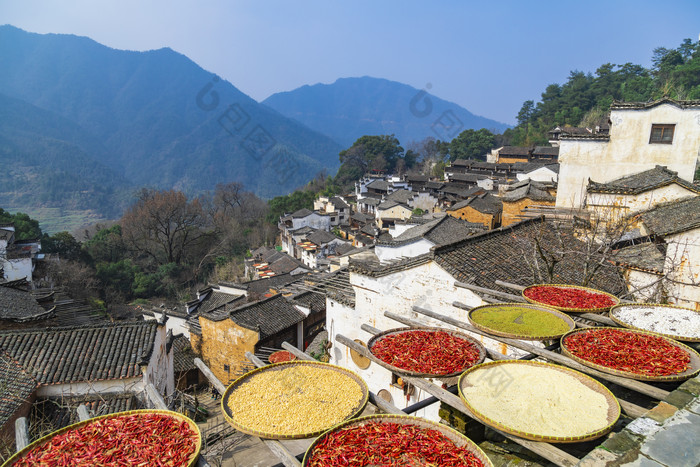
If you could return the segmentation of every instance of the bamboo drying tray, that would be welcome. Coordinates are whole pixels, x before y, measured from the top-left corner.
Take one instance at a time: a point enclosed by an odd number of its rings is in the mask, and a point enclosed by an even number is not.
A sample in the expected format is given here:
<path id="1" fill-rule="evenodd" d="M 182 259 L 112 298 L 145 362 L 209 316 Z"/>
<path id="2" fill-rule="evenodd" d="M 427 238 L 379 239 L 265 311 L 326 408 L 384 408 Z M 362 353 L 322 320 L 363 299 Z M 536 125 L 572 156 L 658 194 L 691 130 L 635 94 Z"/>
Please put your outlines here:
<path id="1" fill-rule="evenodd" d="M 554 308 L 560 311 L 574 313 L 593 313 L 604 312 L 608 310 L 612 307 L 620 303 L 620 299 L 612 294 L 596 289 L 586 287 L 567 284 L 536 284 L 525 288 L 521 293 L 523 298 L 530 303 Z M 593 308 L 573 308 L 557 306 L 537 301 L 526 296 L 527 291 L 537 287 L 545 287 L 543 286 L 562 288 L 576 289 L 608 296 L 614 301 L 613 305 L 605 307 Z"/>
<path id="2" fill-rule="evenodd" d="M 657 333 L 631 329 L 625 329 L 609 327 L 596 327 L 592 328 L 584 328 L 573 330 L 561 337 L 561 353 L 566 356 L 582 364 L 606 373 L 617 375 L 637 380 L 644 381 L 662 382 L 683 381 L 692 377 L 700 372 L 700 355 L 693 349 L 681 343 Z M 690 359 L 687 370 L 678 374 L 662 376 L 649 376 L 637 373 L 618 370 L 591 362 L 575 355 L 570 352 L 565 343 L 566 337 L 579 333 L 583 333 L 603 329 L 610 329 L 614 330 L 658 337 L 664 339 L 666 342 L 683 350 L 689 355 Z"/>
<path id="3" fill-rule="evenodd" d="M 618 312 L 626 307 L 639 307 L 648 308 L 651 310 L 663 308 L 687 310 L 697 314 L 700 319 L 700 312 L 689 308 L 672 305 L 641 303 L 626 303 L 617 305 L 611 308 L 609 313 L 609 317 L 618 324 L 629 329 L 639 330 L 648 332 L 652 332 L 672 339 L 687 342 L 700 342 L 700 337 L 693 337 L 680 335 L 676 335 L 654 331 L 650 329 L 646 329 L 633 325 L 617 316 Z"/>
<path id="4" fill-rule="evenodd" d="M 381 360 L 372 353 L 372 348 L 378 341 L 387 336 L 405 333 L 415 331 L 420 331 L 435 332 L 439 331 L 444 332 L 458 338 L 462 339 L 475 346 L 479 352 L 479 356 L 472 366 L 482 363 L 486 357 L 486 352 L 483 344 L 472 337 L 462 332 L 435 327 L 407 327 L 391 329 L 375 335 L 367 342 L 367 347 L 376 362 L 394 373 L 406 376 L 437 378 L 448 378 L 458 376 L 466 369 L 447 374 L 438 374 L 424 373 L 407 370 L 396 367 Z"/>
<path id="5" fill-rule="evenodd" d="M 610 432 L 621 414 L 621 408 L 616 398 L 607 388 L 597 381 L 580 372 L 561 366 L 543 362 L 516 360 L 501 360 L 486 363 L 473 367 L 463 373 L 459 379 L 458 386 L 460 397 L 475 417 L 485 424 L 496 429 L 528 440 L 558 443 L 576 443 L 596 439 Z M 506 424 L 493 420 L 470 404 L 463 391 L 466 387 L 470 387 L 466 377 L 473 372 L 485 369 L 512 364 L 545 367 L 555 372 L 562 372 L 574 377 L 585 386 L 604 396 L 608 404 L 607 421 L 606 425 L 594 431 L 575 436 L 553 436 L 545 434 L 524 432 Z M 490 384 L 490 378 L 487 378 L 486 383 Z M 568 406 L 561 409 L 569 411 Z"/>
<path id="6" fill-rule="evenodd" d="M 567 332 L 575 328 L 575 324 L 572 318 L 552 307 L 536 304 L 494 303 L 473 308 L 469 311 L 468 318 L 471 324 L 475 327 L 494 336 L 524 340 L 543 340 L 558 339 Z M 472 316 L 480 311 L 489 310 L 505 309 L 503 308 L 513 308 L 511 309 L 523 308 L 553 315 L 560 319 L 568 328 L 565 332 L 537 335 L 512 333 L 504 331 L 480 323 Z"/>
<path id="7" fill-rule="evenodd" d="M 72 430 L 77 429 L 103 419 L 117 418 L 121 416 L 125 416 L 143 414 L 164 414 L 181 421 L 185 421 L 197 436 L 195 451 L 191 455 L 186 465 L 189 467 L 193 467 L 196 463 L 200 453 L 202 445 L 202 439 L 201 432 L 196 423 L 187 417 L 179 413 L 166 410 L 148 409 L 146 410 L 137 410 L 120 412 L 96 417 L 73 424 L 55 431 L 35 441 L 16 453 L 1 466 L 4 467 L 11 467 L 25 455 L 35 448 L 47 443 L 54 437 L 65 433 Z"/>
<path id="8" fill-rule="evenodd" d="M 328 435 L 347 427 L 364 425 L 370 422 L 388 423 L 392 423 L 417 426 L 421 428 L 437 430 L 451 440 L 457 447 L 464 447 L 471 451 L 486 467 L 493 467 L 492 463 L 483 451 L 470 439 L 453 429 L 445 425 L 439 423 L 426 420 L 418 417 L 403 415 L 380 414 L 362 417 L 352 420 L 347 421 L 337 425 L 320 436 L 311 444 L 307 450 L 303 460 L 302 467 L 308 466 L 316 446 Z"/>
<path id="9" fill-rule="evenodd" d="M 360 401 L 347 415 L 344 420 L 354 418 L 362 412 L 369 399 L 369 393 L 368 386 L 360 376 L 353 372 L 344 368 L 326 363 L 297 360 L 273 364 L 252 370 L 234 381 L 227 389 L 222 397 L 221 406 L 225 418 L 237 431 L 267 439 L 300 439 L 313 437 L 322 433 L 339 422 L 330 423 L 322 429 L 305 431 L 294 433 L 285 433 L 270 431 L 262 431 L 244 425 L 233 418 L 229 405 L 229 401 L 233 393 L 261 373 L 281 372 L 302 366 L 312 366 L 327 371 L 337 372 L 347 376 L 351 384 L 355 384 L 361 389 L 362 397 Z M 261 411 L 260 416 L 265 417 L 265 412 Z"/>

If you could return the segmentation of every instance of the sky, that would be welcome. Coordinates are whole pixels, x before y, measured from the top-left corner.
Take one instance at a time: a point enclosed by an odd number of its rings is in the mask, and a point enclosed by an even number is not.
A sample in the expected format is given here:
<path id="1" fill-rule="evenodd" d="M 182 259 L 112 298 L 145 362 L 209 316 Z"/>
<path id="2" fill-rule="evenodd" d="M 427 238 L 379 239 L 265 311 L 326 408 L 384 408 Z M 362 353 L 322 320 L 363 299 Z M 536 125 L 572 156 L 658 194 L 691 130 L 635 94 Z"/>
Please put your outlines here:
<path id="1" fill-rule="evenodd" d="M 259 102 L 275 92 L 291 90 L 306 84 L 331 83 L 342 77 L 372 76 L 402 82 L 463 106 L 475 114 L 512 124 L 524 100 L 537 100 L 548 84 L 564 82 L 572 69 L 593 73 L 601 64 L 629 62 L 649 66 L 654 47 L 676 48 L 685 37 L 697 40 L 700 32 L 700 1 L 592 0 L 586 2 L 518 0 L 471 1 L 356 0 L 343 2 L 331 0 L 198 0 L 73 0 L 66 2 L 51 0 L 0 0 L 0 24 L 10 24 L 30 32 L 72 34 L 89 37 L 112 48 L 143 51 L 168 47 L 189 57 L 203 68 L 221 76 Z"/>

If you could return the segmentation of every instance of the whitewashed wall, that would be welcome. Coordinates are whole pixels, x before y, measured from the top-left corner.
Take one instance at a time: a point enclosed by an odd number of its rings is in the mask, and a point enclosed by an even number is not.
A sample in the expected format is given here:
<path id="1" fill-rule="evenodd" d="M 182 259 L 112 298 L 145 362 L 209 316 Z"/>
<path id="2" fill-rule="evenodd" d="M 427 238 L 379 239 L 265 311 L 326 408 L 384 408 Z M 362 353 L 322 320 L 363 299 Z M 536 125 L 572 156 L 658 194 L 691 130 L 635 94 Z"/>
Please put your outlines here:
<path id="1" fill-rule="evenodd" d="M 27 281 L 32 282 L 32 276 L 33 266 L 31 258 L 27 257 L 26 258 L 10 259 L 0 259 L 0 265 L 2 265 L 4 270 L 4 276 L 7 281 L 11 281 L 26 278 Z"/>
<path id="2" fill-rule="evenodd" d="M 588 193 L 586 199 L 586 208 L 611 207 L 620 210 L 622 215 L 630 213 L 639 212 L 650 209 L 656 205 L 662 203 L 678 200 L 692 196 L 696 196 L 697 194 L 677 184 L 674 183 L 669 185 L 635 195 L 630 195 L 606 193 Z"/>
<path id="3" fill-rule="evenodd" d="M 424 238 L 420 238 L 414 242 L 397 246 L 383 245 L 379 244 L 375 245 L 375 254 L 382 262 L 403 257 L 415 257 L 429 252 L 431 247 L 435 245 L 434 243 Z"/>
<path id="4" fill-rule="evenodd" d="M 700 228 L 666 237 L 667 249 L 664 269 L 671 281 L 667 286 L 670 302 L 678 305 L 700 310 Z"/>
<path id="5" fill-rule="evenodd" d="M 484 303 L 480 297 L 468 290 L 454 286 L 455 279 L 433 261 L 408 270 L 377 278 L 370 277 L 355 273 L 350 273 L 350 281 L 356 293 L 356 306 L 352 308 L 327 298 L 326 326 L 329 332 L 329 339 L 332 344 L 330 362 L 355 371 L 367 382 L 370 389 L 376 393 L 385 388 L 392 396 L 394 405 L 402 409 L 431 396 L 417 389 L 411 398 L 407 400 L 402 390 L 391 385 L 391 372 L 376 364 L 372 363 L 368 369 L 362 370 L 351 360 L 349 348 L 337 342 L 336 335 L 341 334 L 350 339 L 358 339 L 366 343 L 372 336 L 359 328 L 366 323 L 383 331 L 404 326 L 384 316 L 386 310 L 439 327 L 448 328 L 452 327 L 411 311 L 413 306 L 420 306 L 468 322 L 467 311 L 452 306 L 453 302 L 457 301 L 470 306 L 478 306 Z M 517 358 L 525 353 L 508 347 L 494 340 L 475 334 L 471 335 L 483 343 L 486 347 Z M 425 409 L 418 411 L 415 415 L 438 421 L 439 404 L 434 404 Z"/>
<path id="6" fill-rule="evenodd" d="M 700 149 L 700 108 L 683 109 L 671 104 L 663 104 L 652 108 L 642 110 L 628 109 L 611 111 L 610 141 L 606 142 L 585 140 L 561 140 L 559 156 L 560 170 L 556 207 L 581 207 L 582 201 L 589 178 L 602 183 L 611 181 L 621 177 L 663 165 L 678 173 L 681 178 L 692 181 Z M 672 144 L 649 144 L 652 124 L 676 124 Z"/>

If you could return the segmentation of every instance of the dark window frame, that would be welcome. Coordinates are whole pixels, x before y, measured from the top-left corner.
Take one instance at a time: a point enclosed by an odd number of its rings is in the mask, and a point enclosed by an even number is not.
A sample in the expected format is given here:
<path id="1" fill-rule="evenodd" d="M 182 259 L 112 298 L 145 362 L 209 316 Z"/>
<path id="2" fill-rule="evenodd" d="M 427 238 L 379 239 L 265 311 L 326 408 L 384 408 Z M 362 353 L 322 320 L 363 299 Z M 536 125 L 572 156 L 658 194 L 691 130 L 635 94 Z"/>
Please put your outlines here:
<path id="1" fill-rule="evenodd" d="M 675 124 L 652 124 L 650 135 L 649 144 L 672 144 L 675 132 Z M 655 130 L 660 131 L 655 138 Z M 669 136 L 666 138 L 664 137 Z"/>

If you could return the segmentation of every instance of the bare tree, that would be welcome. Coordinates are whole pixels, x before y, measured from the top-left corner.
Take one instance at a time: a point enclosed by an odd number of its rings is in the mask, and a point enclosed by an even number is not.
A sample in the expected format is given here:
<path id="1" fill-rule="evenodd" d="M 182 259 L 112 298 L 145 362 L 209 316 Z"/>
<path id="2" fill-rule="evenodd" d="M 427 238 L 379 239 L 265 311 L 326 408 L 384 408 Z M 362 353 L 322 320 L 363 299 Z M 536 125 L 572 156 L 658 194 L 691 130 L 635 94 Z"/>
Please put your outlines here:
<path id="1" fill-rule="evenodd" d="M 207 218 L 199 200 L 188 201 L 186 196 L 181 192 L 173 190 L 162 191 L 142 189 L 135 204 L 128 209 L 121 220 L 124 240 L 129 248 L 149 257 L 158 265 L 170 263 L 181 264 L 189 250 L 206 238 L 209 234 Z"/>

